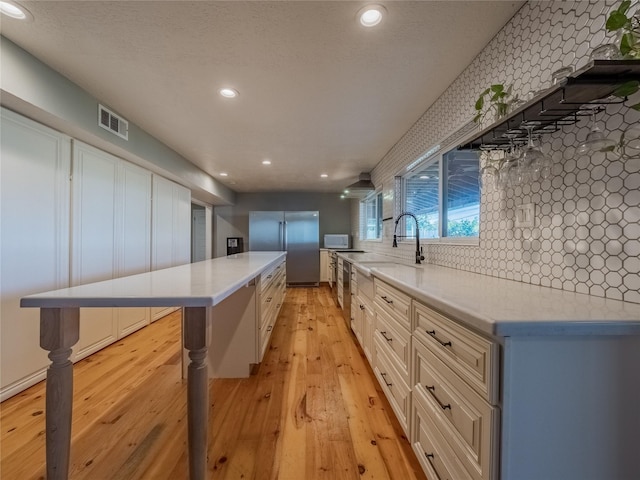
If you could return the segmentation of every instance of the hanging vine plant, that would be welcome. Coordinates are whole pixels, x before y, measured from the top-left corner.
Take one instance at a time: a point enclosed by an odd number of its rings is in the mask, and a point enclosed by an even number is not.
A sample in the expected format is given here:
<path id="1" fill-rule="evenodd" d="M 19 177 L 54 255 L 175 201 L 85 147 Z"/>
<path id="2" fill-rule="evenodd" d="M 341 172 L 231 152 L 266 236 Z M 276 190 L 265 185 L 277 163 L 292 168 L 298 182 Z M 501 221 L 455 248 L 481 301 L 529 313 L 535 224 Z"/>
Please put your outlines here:
<path id="1" fill-rule="evenodd" d="M 475 106 L 476 114 L 472 121 L 479 123 L 489 112 L 494 112 L 496 120 L 506 115 L 509 111 L 510 106 L 516 98 L 511 98 L 512 86 L 505 87 L 503 84 L 493 84 L 482 92 L 476 101 Z"/>

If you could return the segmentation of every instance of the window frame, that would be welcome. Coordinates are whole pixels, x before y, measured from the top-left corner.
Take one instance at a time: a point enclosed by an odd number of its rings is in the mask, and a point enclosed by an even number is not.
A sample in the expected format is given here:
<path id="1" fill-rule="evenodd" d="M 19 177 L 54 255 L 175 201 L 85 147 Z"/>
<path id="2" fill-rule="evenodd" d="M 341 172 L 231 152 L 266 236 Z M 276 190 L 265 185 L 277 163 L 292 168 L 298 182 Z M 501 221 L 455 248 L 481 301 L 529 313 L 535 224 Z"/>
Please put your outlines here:
<path id="1" fill-rule="evenodd" d="M 450 144 L 441 149 L 439 145 L 432 148 L 420 159 L 411 163 L 399 177 L 400 181 L 398 183 L 400 204 L 395 206 L 401 211 L 396 211 L 396 218 L 406 209 L 408 192 L 407 183 L 409 177 L 437 162 L 438 166 L 438 236 L 434 238 L 420 238 L 421 243 L 430 244 L 469 245 L 479 245 L 481 224 L 480 223 L 480 214 L 482 198 L 479 186 L 478 236 L 461 237 L 443 236 L 444 231 L 446 234 L 447 211 L 445 204 L 448 192 L 448 186 L 444 179 L 444 174 L 446 161 L 445 156 L 456 149 L 456 146 Z M 398 227 L 398 231 L 406 235 L 407 230 L 406 217 L 403 217 Z M 402 238 L 400 243 L 413 243 L 416 239 Z M 478 169 L 480 169 L 480 157 L 478 153 Z"/>
<path id="2" fill-rule="evenodd" d="M 359 219 L 360 217 L 359 233 L 361 241 L 376 242 L 383 242 L 383 194 L 381 189 L 376 189 L 375 191 L 370 193 L 362 199 L 360 200 L 359 205 L 360 212 Z M 368 202 L 372 201 L 373 199 L 375 203 L 377 230 L 377 237 L 373 238 L 367 238 L 368 222 L 369 218 L 367 214 L 368 210 Z"/>

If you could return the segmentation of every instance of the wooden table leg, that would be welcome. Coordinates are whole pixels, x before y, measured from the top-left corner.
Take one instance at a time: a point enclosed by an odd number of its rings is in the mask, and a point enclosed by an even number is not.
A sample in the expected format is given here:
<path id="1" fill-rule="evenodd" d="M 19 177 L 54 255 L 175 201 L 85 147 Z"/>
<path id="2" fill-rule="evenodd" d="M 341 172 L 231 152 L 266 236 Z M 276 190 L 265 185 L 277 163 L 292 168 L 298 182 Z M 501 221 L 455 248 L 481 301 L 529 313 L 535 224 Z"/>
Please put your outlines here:
<path id="1" fill-rule="evenodd" d="M 79 340 L 79 308 L 41 308 L 40 313 L 40 346 L 50 352 L 48 356 L 52 362 L 47 371 L 46 386 L 46 462 L 47 480 L 64 480 L 68 479 L 70 453 L 73 389 L 73 365 L 69 358 L 72 352 L 71 347 Z"/>
<path id="2" fill-rule="evenodd" d="M 184 346 L 189 352 L 190 363 L 188 367 L 187 390 L 188 429 L 189 469 L 189 480 L 205 480 L 207 465 L 208 396 L 207 347 L 208 340 L 207 331 L 207 317 L 210 309 L 206 307 L 184 307 Z"/>

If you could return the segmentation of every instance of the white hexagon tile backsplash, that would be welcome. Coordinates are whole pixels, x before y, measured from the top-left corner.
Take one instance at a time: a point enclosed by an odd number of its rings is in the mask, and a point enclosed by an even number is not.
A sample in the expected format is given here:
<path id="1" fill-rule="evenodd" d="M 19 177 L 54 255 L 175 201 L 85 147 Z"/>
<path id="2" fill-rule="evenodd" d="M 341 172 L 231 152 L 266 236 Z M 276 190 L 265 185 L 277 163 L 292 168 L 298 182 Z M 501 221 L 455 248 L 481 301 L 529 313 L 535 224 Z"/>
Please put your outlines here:
<path id="1" fill-rule="evenodd" d="M 576 148 L 590 130 L 590 120 L 586 118 L 576 124 L 542 137 L 541 148 L 554 162 L 553 173 L 550 179 L 506 189 L 488 189 L 482 192 L 480 246 L 435 244 L 426 245 L 427 262 L 549 287 L 640 303 L 640 158 L 624 160 L 600 153 L 590 157 L 577 155 Z M 551 2 L 528 2 L 388 153 L 372 173 L 374 185 L 392 184 L 394 176 L 430 148 L 471 119 L 475 100 L 481 91 L 492 83 L 512 84 L 515 92 L 522 96 L 551 84 L 551 72 L 568 65 L 578 69 L 585 65 L 593 48 L 612 39 L 603 29 L 607 15 L 619 2 L 601 1 Z M 618 139 L 626 128 L 640 124 L 640 113 L 622 105 L 610 105 L 598 117 L 599 126 L 612 138 Z M 359 243 L 372 251 L 410 257 L 412 248 L 391 249 L 392 222 L 385 222 L 383 243 Z M 515 228 L 515 207 L 527 203 L 536 204 L 535 226 L 531 228 Z M 640 102 L 640 94 L 632 99 Z"/>

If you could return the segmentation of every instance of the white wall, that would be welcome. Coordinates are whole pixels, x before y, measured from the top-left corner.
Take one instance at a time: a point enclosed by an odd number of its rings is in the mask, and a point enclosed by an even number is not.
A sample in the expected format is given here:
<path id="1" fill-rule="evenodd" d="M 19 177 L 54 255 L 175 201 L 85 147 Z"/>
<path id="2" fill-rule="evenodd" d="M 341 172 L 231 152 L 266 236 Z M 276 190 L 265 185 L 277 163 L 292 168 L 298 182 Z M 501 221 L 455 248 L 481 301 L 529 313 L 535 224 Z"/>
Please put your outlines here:
<path id="1" fill-rule="evenodd" d="M 0 36 L 0 54 L 2 59 L 1 92 L 0 101 L 3 106 L 131 162 L 139 165 L 185 186 L 192 190 L 192 195 L 209 204 L 225 205 L 235 203 L 235 193 L 171 149 L 130 122 L 128 142 L 98 126 L 97 117 L 99 99 L 94 98 L 85 91 L 4 37 Z"/>

